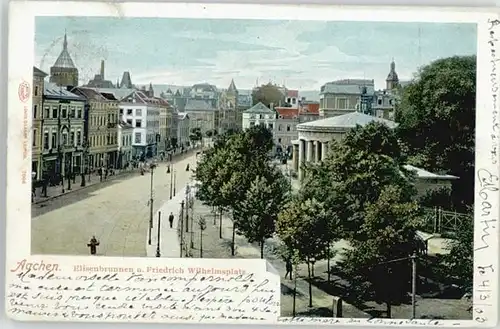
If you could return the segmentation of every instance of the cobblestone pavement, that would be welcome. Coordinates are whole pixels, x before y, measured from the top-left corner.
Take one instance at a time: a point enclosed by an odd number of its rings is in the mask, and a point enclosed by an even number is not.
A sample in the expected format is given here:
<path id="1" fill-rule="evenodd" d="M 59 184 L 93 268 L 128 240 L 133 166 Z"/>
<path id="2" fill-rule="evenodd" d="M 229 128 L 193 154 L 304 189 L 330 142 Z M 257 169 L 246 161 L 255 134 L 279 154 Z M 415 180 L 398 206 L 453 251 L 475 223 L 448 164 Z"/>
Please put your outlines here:
<path id="1" fill-rule="evenodd" d="M 194 223 L 198 222 L 201 217 L 205 218 L 206 228 L 203 232 L 203 245 L 200 249 L 201 233 L 198 225 L 193 225 L 193 229 L 185 236 L 190 245 L 193 240 L 191 252 L 192 257 L 200 257 L 202 248 L 203 258 L 260 258 L 260 247 L 256 244 L 249 244 L 244 236 L 236 235 L 235 240 L 235 256 L 231 256 L 232 222 L 228 216 L 224 215 L 222 223 L 222 239 L 219 238 L 220 229 L 219 218 L 216 218 L 210 208 L 203 205 L 200 201 L 196 200 L 190 217 L 195 219 Z M 307 277 L 307 269 L 304 265 L 300 265 L 298 273 L 296 307 L 297 316 L 320 316 L 331 317 L 333 302 L 335 297 L 327 293 L 313 285 L 312 289 L 313 301 L 313 308 L 308 308 L 308 284 L 305 280 Z M 291 316 L 293 312 L 293 295 L 294 281 L 283 278 L 285 271 L 285 263 L 273 251 L 274 240 L 269 238 L 266 244 L 264 257 L 273 265 L 282 276 L 281 283 L 281 316 Z M 344 303 L 343 312 L 344 317 L 369 318 L 368 314 L 363 312 L 351 305 Z"/>
<path id="2" fill-rule="evenodd" d="M 149 221 L 150 173 L 146 172 L 144 176 L 137 172 L 132 175 L 117 176 L 108 181 L 71 192 L 52 200 L 32 205 L 31 248 L 33 254 L 88 255 L 90 250 L 86 245 L 93 234 L 99 240 L 98 255 L 113 256 L 146 256 L 145 236 L 147 236 Z M 167 163 L 159 163 L 154 172 L 153 180 L 154 184 L 154 212 L 170 198 L 169 197 L 171 175 L 166 173 Z M 189 180 L 192 173 L 185 170 L 188 162 L 192 167 L 195 163 L 195 150 L 183 157 L 174 158 L 173 162 L 176 174 L 176 191 L 180 190 Z"/>

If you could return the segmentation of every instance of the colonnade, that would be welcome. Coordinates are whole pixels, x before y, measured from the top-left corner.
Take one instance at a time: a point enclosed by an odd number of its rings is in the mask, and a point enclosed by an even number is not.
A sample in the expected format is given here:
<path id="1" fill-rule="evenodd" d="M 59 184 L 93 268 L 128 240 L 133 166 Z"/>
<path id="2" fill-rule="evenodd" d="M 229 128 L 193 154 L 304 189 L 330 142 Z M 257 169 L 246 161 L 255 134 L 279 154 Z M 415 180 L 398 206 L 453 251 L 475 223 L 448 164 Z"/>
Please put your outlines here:
<path id="1" fill-rule="evenodd" d="M 303 174 L 302 165 L 307 162 L 319 162 L 324 160 L 327 154 L 328 150 L 328 142 L 321 141 L 317 140 L 308 140 L 300 139 L 293 142 L 293 147 L 292 162 L 293 170 L 298 173 L 299 180 L 302 180 Z"/>

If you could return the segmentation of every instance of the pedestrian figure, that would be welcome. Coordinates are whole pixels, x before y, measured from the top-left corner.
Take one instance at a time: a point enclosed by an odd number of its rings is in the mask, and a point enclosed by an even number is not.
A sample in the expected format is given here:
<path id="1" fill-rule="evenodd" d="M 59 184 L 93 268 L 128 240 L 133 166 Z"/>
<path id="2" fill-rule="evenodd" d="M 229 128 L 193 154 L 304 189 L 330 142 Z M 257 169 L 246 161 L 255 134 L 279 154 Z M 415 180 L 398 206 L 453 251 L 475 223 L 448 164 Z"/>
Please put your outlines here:
<path id="1" fill-rule="evenodd" d="M 190 166 L 191 165 L 187 164 L 186 169 L 186 171 L 189 171 L 190 170 Z"/>
<path id="2" fill-rule="evenodd" d="M 292 273 L 293 267 L 292 263 L 291 258 L 287 258 L 286 261 L 286 270 L 285 279 L 286 279 L 288 275 L 291 281 L 292 279 Z"/>
<path id="3" fill-rule="evenodd" d="M 169 216 L 169 218 L 170 228 L 174 228 L 173 227 L 174 216 L 172 212 L 171 213 Z"/>
<path id="4" fill-rule="evenodd" d="M 96 238 L 97 237 L 93 236 L 92 237 L 87 245 L 90 249 L 91 256 L 92 255 L 96 255 L 96 247 L 99 246 L 100 243 L 99 242 Z"/>

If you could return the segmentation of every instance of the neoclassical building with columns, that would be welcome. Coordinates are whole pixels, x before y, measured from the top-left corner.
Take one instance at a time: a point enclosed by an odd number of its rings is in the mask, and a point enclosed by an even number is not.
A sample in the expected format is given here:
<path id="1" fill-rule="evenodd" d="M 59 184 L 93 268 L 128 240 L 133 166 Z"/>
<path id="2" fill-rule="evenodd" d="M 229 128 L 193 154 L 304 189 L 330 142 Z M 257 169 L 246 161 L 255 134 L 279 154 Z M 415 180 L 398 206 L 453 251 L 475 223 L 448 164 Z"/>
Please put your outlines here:
<path id="1" fill-rule="evenodd" d="M 292 162 L 293 170 L 298 173 L 299 182 L 303 177 L 302 164 L 309 162 L 317 162 L 321 161 L 326 157 L 328 150 L 329 142 L 334 140 L 341 141 L 346 133 L 358 125 L 364 126 L 374 121 L 384 123 L 390 128 L 395 128 L 398 124 L 392 121 L 372 116 L 358 112 L 352 112 L 347 114 L 309 122 L 302 123 L 297 125 L 298 139 L 293 142 L 293 149 Z"/>

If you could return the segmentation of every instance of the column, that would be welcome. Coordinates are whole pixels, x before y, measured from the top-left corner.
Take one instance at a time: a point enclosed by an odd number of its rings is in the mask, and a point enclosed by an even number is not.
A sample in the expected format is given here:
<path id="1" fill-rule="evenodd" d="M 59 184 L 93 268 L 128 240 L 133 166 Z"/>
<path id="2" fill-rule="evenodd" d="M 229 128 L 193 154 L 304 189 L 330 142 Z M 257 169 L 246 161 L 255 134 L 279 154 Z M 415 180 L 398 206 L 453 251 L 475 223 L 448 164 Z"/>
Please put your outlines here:
<path id="1" fill-rule="evenodd" d="M 312 162 L 313 160 L 313 146 L 314 148 L 313 142 L 314 141 L 310 140 L 308 141 L 307 142 L 307 148 L 306 146 L 307 156 L 306 161 L 308 162 Z"/>
<path id="2" fill-rule="evenodd" d="M 299 147 L 298 165 L 298 175 L 299 181 L 302 179 L 303 175 L 303 168 L 305 151 L 305 141 L 303 140 L 299 140 L 299 144 L 298 149 Z"/>
<path id="3" fill-rule="evenodd" d="M 292 144 L 292 167 L 295 172 L 297 172 L 298 168 L 298 145 L 294 144 Z"/>
<path id="4" fill-rule="evenodd" d="M 320 151 L 320 143 L 319 141 L 315 141 L 315 162 L 320 162 L 321 159 L 320 154 L 321 154 Z"/>
<path id="5" fill-rule="evenodd" d="M 328 149 L 328 143 L 326 142 L 322 142 L 322 148 L 321 157 L 322 161 L 324 161 L 327 155 Z"/>

